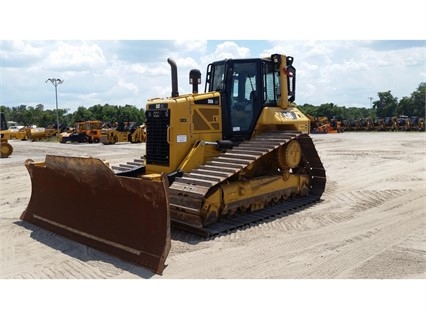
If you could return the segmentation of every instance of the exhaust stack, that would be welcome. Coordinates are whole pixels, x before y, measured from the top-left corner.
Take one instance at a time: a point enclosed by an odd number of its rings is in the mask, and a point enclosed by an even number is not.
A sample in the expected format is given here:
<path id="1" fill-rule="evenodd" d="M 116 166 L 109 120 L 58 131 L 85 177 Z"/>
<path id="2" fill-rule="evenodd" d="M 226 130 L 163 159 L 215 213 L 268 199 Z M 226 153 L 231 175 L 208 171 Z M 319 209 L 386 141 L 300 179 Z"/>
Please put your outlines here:
<path id="1" fill-rule="evenodd" d="M 178 87 L 177 71 L 177 67 L 175 61 L 172 59 L 168 58 L 167 61 L 170 64 L 171 68 L 172 87 L 171 97 L 177 97 L 179 96 Z"/>

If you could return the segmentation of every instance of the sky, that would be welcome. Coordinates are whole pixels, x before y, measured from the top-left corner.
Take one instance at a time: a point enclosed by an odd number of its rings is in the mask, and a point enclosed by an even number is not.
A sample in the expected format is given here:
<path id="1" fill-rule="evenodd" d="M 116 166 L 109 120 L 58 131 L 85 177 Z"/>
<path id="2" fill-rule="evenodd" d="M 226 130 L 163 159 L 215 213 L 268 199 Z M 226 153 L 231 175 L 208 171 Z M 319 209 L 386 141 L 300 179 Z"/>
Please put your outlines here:
<path id="1" fill-rule="evenodd" d="M 29 28 L 19 29 L 16 19 L 2 21 L 8 28 L 0 30 L 0 105 L 11 107 L 22 105 L 33 106 L 43 104 L 46 109 L 55 109 L 55 86 L 46 79 L 55 78 L 65 81 L 57 86 L 58 106 L 74 112 L 79 106 L 89 107 L 97 104 L 130 105 L 144 108 L 149 98 L 169 97 L 171 93 L 171 73 L 167 58 L 171 58 L 177 62 L 179 94 L 191 93 L 188 77 L 190 69 L 199 69 L 203 75 L 200 91 L 204 90 L 206 67 L 211 62 L 227 58 L 249 58 L 266 57 L 277 52 L 294 57 L 297 72 L 296 103 L 318 105 L 326 103 L 349 107 L 370 107 L 372 102 L 378 99 L 378 92 L 390 91 L 398 99 L 408 96 L 417 89 L 421 82 L 426 82 L 426 24 L 420 10 L 412 10 L 413 6 L 426 9 L 426 4 L 408 0 L 405 7 L 388 8 L 384 22 L 367 1 L 360 0 L 357 6 L 346 3 L 350 12 L 348 16 L 332 14 L 325 16 L 316 13 L 318 4 L 311 2 L 312 11 L 301 6 L 294 8 L 303 14 L 292 14 L 293 10 L 277 12 L 281 19 L 258 19 L 258 26 L 248 17 L 256 15 L 256 10 L 243 11 L 240 7 L 227 6 L 229 12 L 245 13 L 248 18 L 237 24 L 232 16 L 225 25 L 221 18 L 208 19 L 205 13 L 193 16 L 182 5 L 179 9 L 167 10 L 167 4 L 159 5 L 161 10 L 126 10 L 124 15 L 114 6 L 88 8 L 102 14 L 100 21 L 95 19 L 88 20 L 91 11 L 81 10 L 79 6 L 64 8 L 58 19 L 51 13 L 33 14 L 31 1 L 27 3 L 26 15 L 19 9 L 21 0 L 15 0 L 12 11 L 19 11 L 22 20 L 29 21 Z M 48 0 L 41 3 L 55 5 L 53 1 Z M 129 0 L 124 0 L 120 3 L 135 4 Z M 312 21 L 303 29 L 304 21 Z M 365 10 L 364 4 L 369 4 L 370 10 Z M 404 16 L 404 23 L 394 23 L 401 20 Z"/>
<path id="2" fill-rule="evenodd" d="M 59 107 L 74 111 L 80 106 L 90 107 L 97 104 L 134 105 L 143 109 L 148 99 L 156 97 L 169 97 L 171 93 L 171 73 L 167 58 L 175 59 L 178 69 L 179 94 L 191 93 L 188 77 L 190 69 L 199 69 L 202 74 L 202 84 L 199 91 L 204 91 L 205 74 L 208 63 L 222 59 L 267 57 L 276 52 L 292 56 L 297 71 L 296 103 L 302 105 L 306 103 L 316 105 L 331 103 L 341 106 L 370 107 L 370 97 L 378 99 L 377 93 L 390 90 L 393 96 L 400 98 L 411 95 L 422 81 L 426 83 L 425 56 L 426 41 L 418 40 L 378 40 L 239 40 L 227 39 L 223 40 L 64 40 L 3 40 L 0 45 L 2 82 L 0 104 L 11 107 L 20 105 L 35 106 L 42 103 L 48 109 L 55 109 L 55 86 L 46 79 L 57 78 L 65 81 L 57 86 Z"/>

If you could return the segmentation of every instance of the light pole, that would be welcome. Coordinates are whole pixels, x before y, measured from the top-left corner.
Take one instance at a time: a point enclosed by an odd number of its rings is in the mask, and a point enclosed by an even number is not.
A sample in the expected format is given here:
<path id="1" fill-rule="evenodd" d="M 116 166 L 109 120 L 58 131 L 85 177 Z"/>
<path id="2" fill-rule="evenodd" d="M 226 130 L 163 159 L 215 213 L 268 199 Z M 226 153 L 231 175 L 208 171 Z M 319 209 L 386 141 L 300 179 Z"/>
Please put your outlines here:
<path id="1" fill-rule="evenodd" d="M 372 106 L 372 103 L 373 97 L 369 97 L 370 103 L 370 110 Z"/>
<path id="2" fill-rule="evenodd" d="M 52 78 L 50 78 L 45 81 L 47 83 L 49 80 L 55 87 L 55 91 L 56 105 L 57 129 L 57 134 L 59 137 L 59 123 L 58 106 L 57 89 L 57 87 L 58 85 L 63 83 L 64 81 L 64 80 Z"/>

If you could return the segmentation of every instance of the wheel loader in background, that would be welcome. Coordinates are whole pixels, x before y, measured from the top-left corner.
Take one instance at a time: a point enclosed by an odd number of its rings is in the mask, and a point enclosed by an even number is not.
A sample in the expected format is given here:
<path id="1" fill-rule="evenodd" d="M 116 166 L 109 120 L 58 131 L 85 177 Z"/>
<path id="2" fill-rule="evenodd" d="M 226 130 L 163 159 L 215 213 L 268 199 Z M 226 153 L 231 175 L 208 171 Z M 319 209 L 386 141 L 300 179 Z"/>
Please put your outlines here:
<path id="1" fill-rule="evenodd" d="M 295 95 L 296 75 L 292 57 L 273 53 L 269 58 L 231 59 L 214 62 L 208 65 L 204 93 L 198 93 L 198 86 L 201 82 L 200 70 L 191 70 L 189 76 L 192 94 L 179 95 L 176 63 L 170 58 L 172 90 L 170 97 L 149 99 L 146 106 L 146 121 L 147 137 L 144 164 L 136 169 L 116 173 L 101 159 L 89 157 L 72 157 L 47 155 L 44 162 L 34 162 L 29 158 L 25 163 L 32 181 L 32 195 L 21 219 L 143 266 L 158 274 L 162 274 L 171 244 L 171 226 L 208 237 L 233 230 L 249 224 L 311 205 L 320 199 L 326 184 L 325 170 L 309 134 L 310 120 L 294 105 Z"/>
<path id="2" fill-rule="evenodd" d="M 0 137 L 1 141 L 0 142 L 0 146 L 1 158 L 6 158 L 10 156 L 13 152 L 13 148 L 11 144 L 7 141 L 11 138 L 6 119 L 3 112 L 0 112 L 0 125 L 1 123 L 0 132 Z"/>
<path id="3" fill-rule="evenodd" d="M 89 120 L 91 121 L 75 122 L 75 130 L 71 132 L 65 132 L 61 133 L 60 138 L 60 143 L 74 142 L 83 143 L 99 143 L 101 138 L 101 131 L 102 121 L 96 120 Z"/>

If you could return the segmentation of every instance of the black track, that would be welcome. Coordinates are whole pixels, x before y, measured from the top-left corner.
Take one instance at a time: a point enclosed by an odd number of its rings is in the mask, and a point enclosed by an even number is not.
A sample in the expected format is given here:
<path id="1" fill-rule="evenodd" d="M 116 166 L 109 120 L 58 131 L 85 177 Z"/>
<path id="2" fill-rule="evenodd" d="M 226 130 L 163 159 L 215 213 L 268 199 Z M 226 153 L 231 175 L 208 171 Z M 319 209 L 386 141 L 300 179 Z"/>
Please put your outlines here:
<path id="1" fill-rule="evenodd" d="M 280 140 L 280 142 L 273 142 L 273 148 L 276 148 L 292 139 L 297 139 L 302 147 L 302 154 L 304 160 L 309 163 L 311 178 L 311 188 L 308 195 L 286 200 L 280 203 L 274 204 L 261 210 L 242 215 L 233 216 L 222 220 L 204 228 L 198 228 L 183 224 L 172 220 L 172 225 L 178 228 L 203 236 L 209 237 L 235 230 L 248 225 L 258 223 L 270 218 L 295 212 L 312 205 L 318 202 L 325 188 L 326 180 L 325 170 L 310 136 L 306 134 L 298 134 L 284 132 L 280 133 L 275 133 L 273 137 L 262 135 L 258 138 L 253 139 L 244 144 L 244 148 L 250 145 L 265 141 Z M 173 197 L 171 197 L 171 209 L 173 209 Z M 174 183 L 169 191 L 174 188 Z M 183 192 L 180 187 L 179 192 Z M 188 174 L 189 179 L 191 174 Z"/>

